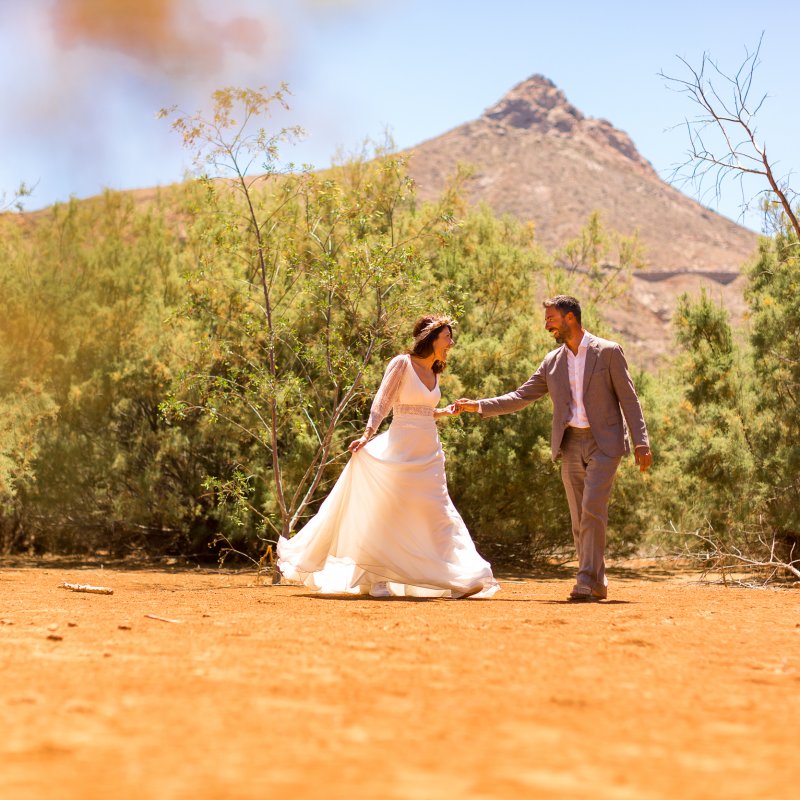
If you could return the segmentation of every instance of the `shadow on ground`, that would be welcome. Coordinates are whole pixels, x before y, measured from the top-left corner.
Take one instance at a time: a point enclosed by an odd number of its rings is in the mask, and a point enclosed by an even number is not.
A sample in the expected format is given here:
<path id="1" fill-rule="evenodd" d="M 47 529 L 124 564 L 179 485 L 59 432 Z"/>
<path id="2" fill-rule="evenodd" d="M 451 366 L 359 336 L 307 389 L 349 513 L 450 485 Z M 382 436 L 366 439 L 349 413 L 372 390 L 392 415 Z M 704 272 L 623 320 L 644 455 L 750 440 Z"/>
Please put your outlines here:
<path id="1" fill-rule="evenodd" d="M 689 565 L 664 556 L 663 558 L 632 559 L 609 562 L 606 570 L 610 581 L 631 581 L 635 580 L 658 581 L 665 581 L 682 574 L 697 574 L 696 565 Z M 577 569 L 577 562 L 561 563 L 553 564 L 543 564 L 524 569 L 495 569 L 495 575 L 499 580 L 512 581 L 541 580 L 555 580 L 574 581 Z"/>
<path id="2" fill-rule="evenodd" d="M 231 575 L 251 575 L 268 585 L 272 573 L 257 573 L 255 568 L 246 566 L 222 567 L 211 561 L 203 561 L 189 557 L 144 557 L 132 556 L 121 558 L 99 555 L 47 555 L 38 557 L 22 556 L 0 556 L 0 569 L 45 569 L 143 571 L 170 573 L 187 572 L 198 574 Z M 610 581 L 630 581 L 641 580 L 661 582 L 682 574 L 696 574 L 696 567 L 668 558 L 618 560 L 609 564 L 607 570 Z M 574 581 L 577 566 L 575 562 L 538 564 L 523 568 L 497 567 L 494 572 L 496 579 L 505 582 L 536 580 L 553 580 Z"/>

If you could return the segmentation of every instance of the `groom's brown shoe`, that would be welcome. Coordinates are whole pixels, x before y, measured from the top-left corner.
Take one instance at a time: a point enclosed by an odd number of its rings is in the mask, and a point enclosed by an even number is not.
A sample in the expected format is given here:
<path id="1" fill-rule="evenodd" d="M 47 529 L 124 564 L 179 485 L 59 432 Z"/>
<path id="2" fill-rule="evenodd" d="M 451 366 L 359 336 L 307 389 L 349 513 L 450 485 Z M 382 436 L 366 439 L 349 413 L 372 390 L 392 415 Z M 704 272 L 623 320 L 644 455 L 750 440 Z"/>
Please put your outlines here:
<path id="1" fill-rule="evenodd" d="M 573 602 L 597 602 L 606 599 L 607 595 L 607 590 L 593 590 L 586 586 L 577 583 L 569 594 L 568 601 Z"/>

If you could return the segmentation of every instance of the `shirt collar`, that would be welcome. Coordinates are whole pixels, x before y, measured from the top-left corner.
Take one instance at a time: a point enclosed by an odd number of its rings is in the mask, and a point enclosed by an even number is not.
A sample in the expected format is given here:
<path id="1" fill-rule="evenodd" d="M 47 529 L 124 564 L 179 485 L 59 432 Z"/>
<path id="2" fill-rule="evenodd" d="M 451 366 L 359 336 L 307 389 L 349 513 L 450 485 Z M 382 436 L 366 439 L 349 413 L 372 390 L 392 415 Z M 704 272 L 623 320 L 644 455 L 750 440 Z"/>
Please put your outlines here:
<path id="1" fill-rule="evenodd" d="M 580 354 L 581 350 L 588 351 L 589 346 L 595 338 L 592 334 L 585 330 L 578 349 L 578 354 L 573 354 L 570 348 L 564 343 L 562 346 L 564 351 L 568 357 L 575 358 Z"/>

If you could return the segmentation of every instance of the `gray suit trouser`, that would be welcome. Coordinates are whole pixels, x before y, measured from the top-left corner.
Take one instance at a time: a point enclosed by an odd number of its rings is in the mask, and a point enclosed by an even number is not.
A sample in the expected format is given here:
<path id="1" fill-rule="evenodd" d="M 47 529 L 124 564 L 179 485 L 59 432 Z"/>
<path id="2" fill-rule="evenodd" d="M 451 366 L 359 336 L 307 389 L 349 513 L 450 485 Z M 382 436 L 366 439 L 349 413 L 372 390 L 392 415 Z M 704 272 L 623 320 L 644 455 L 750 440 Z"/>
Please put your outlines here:
<path id="1" fill-rule="evenodd" d="M 566 428 L 561 446 L 561 473 L 570 510 L 572 529 L 578 562 L 577 583 L 604 594 L 607 583 L 604 558 L 609 500 L 615 476 L 621 457 L 609 457 L 598 448 L 590 429 Z"/>

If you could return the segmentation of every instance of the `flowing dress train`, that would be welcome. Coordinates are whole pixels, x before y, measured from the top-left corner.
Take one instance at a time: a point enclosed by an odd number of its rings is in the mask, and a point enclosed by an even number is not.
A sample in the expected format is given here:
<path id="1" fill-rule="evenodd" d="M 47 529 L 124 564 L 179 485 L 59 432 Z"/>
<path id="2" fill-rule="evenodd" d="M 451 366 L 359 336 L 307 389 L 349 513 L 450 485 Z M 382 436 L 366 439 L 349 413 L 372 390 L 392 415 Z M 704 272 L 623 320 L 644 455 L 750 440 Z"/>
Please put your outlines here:
<path id="1" fill-rule="evenodd" d="M 292 539 L 281 538 L 278 545 L 278 566 L 285 578 L 302 581 L 311 588 L 324 593 L 368 593 L 373 584 L 386 581 L 394 596 L 459 596 L 481 588 L 476 597 L 491 597 L 499 588 L 488 563 L 479 555 L 461 517 L 449 497 L 445 472 L 445 459 L 432 412 L 442 397 L 438 382 L 432 391 L 427 388 L 415 371 L 407 354 L 391 359 L 370 412 L 369 424 L 375 431 L 391 409 L 393 416 L 389 430 L 374 438 L 353 455 L 316 515 Z"/>

